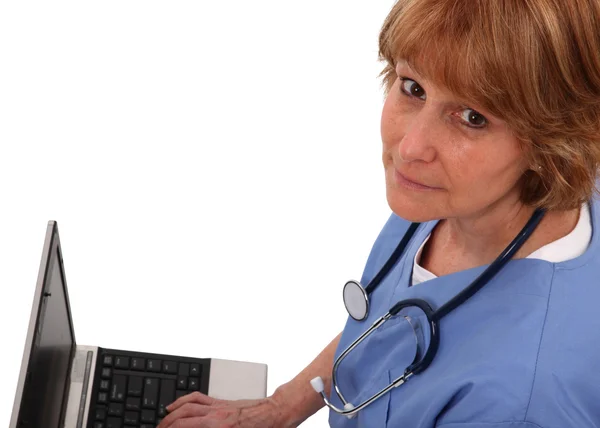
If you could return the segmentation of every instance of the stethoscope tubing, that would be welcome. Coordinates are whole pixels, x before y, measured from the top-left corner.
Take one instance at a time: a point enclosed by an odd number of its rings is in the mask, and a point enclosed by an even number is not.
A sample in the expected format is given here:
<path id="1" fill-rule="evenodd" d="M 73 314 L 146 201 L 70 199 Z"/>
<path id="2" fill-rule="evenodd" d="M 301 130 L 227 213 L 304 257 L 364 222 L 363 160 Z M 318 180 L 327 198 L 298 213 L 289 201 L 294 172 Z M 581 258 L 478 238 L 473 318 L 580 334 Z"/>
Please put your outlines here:
<path id="1" fill-rule="evenodd" d="M 537 209 L 525 225 L 513 240 L 491 264 L 467 287 L 435 311 L 432 315 L 432 319 L 438 321 L 461 305 L 485 286 L 512 258 L 534 231 L 544 216 L 545 211 Z"/>
<path id="2" fill-rule="evenodd" d="M 398 302 L 384 315 L 375 321 L 372 326 L 363 333 L 346 348 L 335 361 L 332 373 L 332 384 L 336 393 L 344 405 L 344 409 L 339 409 L 330 403 L 322 390 L 320 394 L 329 408 L 342 415 L 350 417 L 392 389 L 406 382 L 410 377 L 423 371 L 431 364 L 437 352 L 439 345 L 439 321 L 444 317 L 464 303 L 488 283 L 511 259 L 533 233 L 545 214 L 545 210 L 537 209 L 525 225 L 513 240 L 491 264 L 474 280 L 465 288 L 455 296 L 435 311 L 431 307 L 427 302 L 421 299 L 406 299 Z M 428 321 L 430 332 L 430 343 L 423 358 L 415 357 L 415 361 L 408 367 L 400 377 L 359 405 L 355 407 L 345 399 L 337 384 L 337 371 L 342 360 L 374 331 L 391 318 L 399 314 L 403 308 L 418 306 L 425 314 Z M 383 280 L 401 258 L 414 234 L 419 227 L 419 223 L 412 223 L 390 257 L 365 289 L 367 297 L 381 284 Z"/>
<path id="3" fill-rule="evenodd" d="M 376 275 L 365 288 L 367 295 L 370 295 L 381 283 L 400 259 L 413 236 L 421 223 L 412 223 L 395 249 L 386 262 Z"/>

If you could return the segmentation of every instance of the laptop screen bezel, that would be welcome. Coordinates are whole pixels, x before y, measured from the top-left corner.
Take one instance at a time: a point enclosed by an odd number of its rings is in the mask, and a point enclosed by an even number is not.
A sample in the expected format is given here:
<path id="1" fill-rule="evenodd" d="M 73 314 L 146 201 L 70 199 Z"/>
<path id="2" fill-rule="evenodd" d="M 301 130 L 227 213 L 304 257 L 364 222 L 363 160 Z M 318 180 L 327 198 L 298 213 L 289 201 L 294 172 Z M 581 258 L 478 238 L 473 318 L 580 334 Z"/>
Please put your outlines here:
<path id="1" fill-rule="evenodd" d="M 29 369 L 31 362 L 33 348 L 40 330 L 41 316 L 44 306 L 44 295 L 50 282 L 48 277 L 53 255 L 58 254 L 58 264 L 62 280 L 72 345 L 68 371 L 70 376 L 73 357 L 76 347 L 75 335 L 63 261 L 57 222 L 49 220 L 47 228 L 34 297 L 32 307 L 29 324 L 15 397 L 11 420 L 9 428 L 17 428 L 20 417 L 21 405 L 25 386 L 28 381 Z M 65 386 L 61 412 L 61 424 L 64 420 L 68 393 L 68 385 L 69 379 L 67 378 Z"/>

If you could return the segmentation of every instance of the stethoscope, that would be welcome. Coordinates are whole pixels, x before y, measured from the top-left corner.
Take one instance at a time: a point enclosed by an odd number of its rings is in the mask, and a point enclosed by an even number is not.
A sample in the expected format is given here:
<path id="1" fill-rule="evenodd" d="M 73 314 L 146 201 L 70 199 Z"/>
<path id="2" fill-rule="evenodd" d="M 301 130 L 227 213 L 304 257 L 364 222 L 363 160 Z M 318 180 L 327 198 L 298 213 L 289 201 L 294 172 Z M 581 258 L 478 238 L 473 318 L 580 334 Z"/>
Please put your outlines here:
<path id="1" fill-rule="evenodd" d="M 375 321 L 372 326 L 361 335 L 341 353 L 334 363 L 332 375 L 332 385 L 336 393 L 344 405 L 344 409 L 339 409 L 330 402 L 324 393 L 324 384 L 320 376 L 311 380 L 311 385 L 321 396 L 328 407 L 337 413 L 351 418 L 361 410 L 394 388 L 403 384 L 411 377 L 424 371 L 433 361 L 439 346 L 439 321 L 471 297 L 491 280 L 514 255 L 532 234 L 545 214 L 545 210 L 537 209 L 523 228 L 510 244 L 503 251 L 475 280 L 459 293 L 435 311 L 431 307 L 424 299 L 408 299 L 397 302 L 387 313 Z M 430 342 L 423 357 L 419 359 L 421 353 L 417 352 L 413 361 L 405 370 L 401 376 L 360 404 L 356 406 L 346 400 L 337 385 L 337 372 L 340 364 L 350 352 L 354 349 L 372 333 L 390 319 L 396 316 L 403 310 L 410 307 L 417 308 L 425 314 L 429 327 Z M 369 296 L 381 283 L 400 259 L 420 224 L 412 223 L 394 251 L 387 261 L 374 278 L 364 287 L 357 281 L 351 280 L 345 284 L 343 292 L 344 304 L 350 316 L 357 321 L 363 321 L 368 317 L 369 309 Z M 410 317 L 405 317 L 412 326 Z"/>

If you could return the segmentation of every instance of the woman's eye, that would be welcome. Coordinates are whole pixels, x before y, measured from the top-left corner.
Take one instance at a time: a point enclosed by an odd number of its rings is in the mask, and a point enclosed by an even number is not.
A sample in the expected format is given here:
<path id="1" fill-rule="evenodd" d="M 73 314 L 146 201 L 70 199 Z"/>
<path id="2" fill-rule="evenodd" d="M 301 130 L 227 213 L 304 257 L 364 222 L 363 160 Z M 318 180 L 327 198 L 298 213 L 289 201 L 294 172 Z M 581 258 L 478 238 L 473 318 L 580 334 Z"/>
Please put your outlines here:
<path id="1" fill-rule="evenodd" d="M 475 110 L 468 108 L 462 110 L 459 115 L 462 121 L 468 126 L 475 128 L 481 128 L 486 126 L 488 122 L 486 118 Z"/>
<path id="2" fill-rule="evenodd" d="M 419 84 L 412 80 L 407 78 L 401 78 L 400 87 L 403 93 L 409 96 L 413 96 L 424 100 L 426 99 L 426 95 L 424 90 Z"/>

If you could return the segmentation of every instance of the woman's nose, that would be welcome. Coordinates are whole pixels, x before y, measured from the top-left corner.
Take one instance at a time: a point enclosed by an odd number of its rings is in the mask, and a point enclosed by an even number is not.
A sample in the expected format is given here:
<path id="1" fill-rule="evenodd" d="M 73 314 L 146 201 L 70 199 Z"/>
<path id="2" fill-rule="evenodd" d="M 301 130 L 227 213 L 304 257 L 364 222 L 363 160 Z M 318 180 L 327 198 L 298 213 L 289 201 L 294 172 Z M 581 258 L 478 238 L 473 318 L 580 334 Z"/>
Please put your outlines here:
<path id="1" fill-rule="evenodd" d="M 435 141 L 436 128 L 439 126 L 440 116 L 433 111 L 425 107 L 419 111 L 412 115 L 406 123 L 405 131 L 398 145 L 398 153 L 403 162 L 422 161 L 428 163 L 433 161 L 436 156 Z"/>

